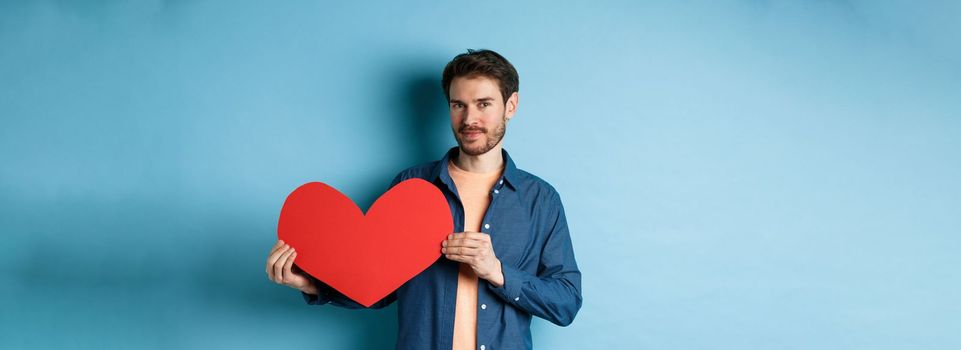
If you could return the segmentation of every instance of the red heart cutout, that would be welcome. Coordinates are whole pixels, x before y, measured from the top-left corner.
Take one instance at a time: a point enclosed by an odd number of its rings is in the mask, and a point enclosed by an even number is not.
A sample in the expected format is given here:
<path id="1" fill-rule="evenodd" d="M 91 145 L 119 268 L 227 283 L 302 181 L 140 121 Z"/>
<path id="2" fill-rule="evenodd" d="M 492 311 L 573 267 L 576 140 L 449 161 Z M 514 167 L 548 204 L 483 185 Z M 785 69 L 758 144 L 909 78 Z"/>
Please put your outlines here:
<path id="1" fill-rule="evenodd" d="M 453 221 L 446 198 L 433 184 L 421 179 L 411 179 L 399 183 L 376 200 L 365 216 L 351 199 L 324 183 L 312 182 L 300 186 L 287 197 L 281 211 L 278 227 L 278 237 L 297 251 L 296 265 L 306 272 L 359 303 L 368 307 L 386 296 L 429 266 L 440 257 L 441 242 L 453 231 Z"/>

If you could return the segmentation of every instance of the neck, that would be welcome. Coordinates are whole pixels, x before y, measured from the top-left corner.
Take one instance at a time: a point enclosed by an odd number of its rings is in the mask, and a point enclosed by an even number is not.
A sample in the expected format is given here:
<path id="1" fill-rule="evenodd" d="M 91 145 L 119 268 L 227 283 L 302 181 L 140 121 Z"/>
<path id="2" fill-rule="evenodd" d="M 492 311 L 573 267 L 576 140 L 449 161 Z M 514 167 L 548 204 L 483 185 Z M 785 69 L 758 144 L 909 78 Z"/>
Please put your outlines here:
<path id="1" fill-rule="evenodd" d="M 502 149 L 501 143 L 499 143 L 489 151 L 483 154 L 475 156 L 465 154 L 462 149 L 457 150 L 459 151 L 458 157 L 454 160 L 455 165 L 461 169 L 469 172 L 482 173 L 492 172 L 502 168 L 504 165 L 501 149 Z"/>

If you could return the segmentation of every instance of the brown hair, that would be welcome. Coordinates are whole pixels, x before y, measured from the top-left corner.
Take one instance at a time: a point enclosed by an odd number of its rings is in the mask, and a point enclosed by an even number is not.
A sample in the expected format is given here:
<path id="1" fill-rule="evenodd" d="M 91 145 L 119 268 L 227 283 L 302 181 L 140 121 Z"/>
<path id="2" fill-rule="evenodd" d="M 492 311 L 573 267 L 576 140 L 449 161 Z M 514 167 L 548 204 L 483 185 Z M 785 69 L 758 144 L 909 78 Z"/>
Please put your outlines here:
<path id="1" fill-rule="evenodd" d="M 513 93 L 518 91 L 519 80 L 517 72 L 511 63 L 501 55 L 491 50 L 484 49 L 478 50 L 469 49 L 465 52 L 456 56 L 445 66 L 442 76 L 442 85 L 446 98 L 450 101 L 450 94 L 449 90 L 452 80 L 457 77 L 468 77 L 483 76 L 498 81 L 504 104 Z"/>

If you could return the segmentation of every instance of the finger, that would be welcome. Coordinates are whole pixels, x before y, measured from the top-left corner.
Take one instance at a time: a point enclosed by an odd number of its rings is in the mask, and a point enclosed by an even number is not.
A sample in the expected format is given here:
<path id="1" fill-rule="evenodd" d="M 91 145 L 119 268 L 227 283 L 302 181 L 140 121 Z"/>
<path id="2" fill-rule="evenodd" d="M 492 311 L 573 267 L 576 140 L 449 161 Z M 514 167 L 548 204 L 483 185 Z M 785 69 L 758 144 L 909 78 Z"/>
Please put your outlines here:
<path id="1" fill-rule="evenodd" d="M 287 261 L 287 254 L 290 253 L 291 248 L 287 248 L 281 253 L 277 255 L 277 260 L 274 260 L 274 264 L 270 266 L 274 271 L 274 282 L 278 283 L 283 284 L 284 280 L 284 270 L 283 272 L 284 265 Z"/>
<path id="2" fill-rule="evenodd" d="M 472 247 L 474 248 L 481 247 L 482 241 L 471 239 L 454 239 L 452 240 L 446 241 L 445 240 L 446 244 L 442 244 L 442 246 L 447 247 Z"/>
<path id="3" fill-rule="evenodd" d="M 285 283 L 288 279 L 292 279 L 294 275 L 291 269 L 292 266 L 295 259 L 297 255 L 296 251 L 292 249 L 292 253 L 288 258 L 283 270 Z"/>
<path id="4" fill-rule="evenodd" d="M 276 281 L 276 277 L 274 273 L 274 265 L 281 255 L 289 246 L 285 245 L 279 250 L 273 252 L 268 258 L 266 263 L 266 267 L 267 273 L 270 279 Z"/>
<path id="5" fill-rule="evenodd" d="M 270 254 L 271 254 L 280 249 L 285 245 L 285 242 L 282 240 L 278 240 L 272 248 L 271 247 Z"/>
<path id="6" fill-rule="evenodd" d="M 283 250 L 285 247 L 289 247 L 289 245 L 280 240 L 278 240 L 278 242 L 271 250 L 270 254 L 272 255 L 278 253 L 278 252 Z"/>
<path id="7" fill-rule="evenodd" d="M 476 249 L 482 249 L 486 246 L 485 245 L 483 241 L 471 240 L 466 240 L 462 241 L 457 243 L 458 244 L 454 244 L 451 246 L 458 247 L 462 247 Z"/>
<path id="8" fill-rule="evenodd" d="M 448 254 L 444 256 L 450 260 L 458 262 L 466 263 L 470 263 L 470 257 L 463 255 L 452 254 Z"/>
<path id="9" fill-rule="evenodd" d="M 284 244 L 278 249 L 271 252 L 268 258 L 269 263 L 270 261 L 270 266 L 272 266 L 272 262 L 279 258 L 280 256 L 285 250 L 290 248 L 289 245 Z"/>
<path id="10" fill-rule="evenodd" d="M 483 233 L 471 232 L 466 232 L 454 238 L 454 240 L 461 240 L 465 242 L 476 242 L 476 244 L 472 244 L 472 246 L 483 246 L 490 242 L 489 239 L 489 235 Z"/>
<path id="11" fill-rule="evenodd" d="M 290 255 L 293 253 L 294 249 L 289 249 L 285 251 L 278 261 L 275 264 L 275 273 L 278 279 L 278 283 L 285 284 L 287 276 L 284 275 L 284 268 Z"/>
<path id="12" fill-rule="evenodd" d="M 284 284 L 284 265 L 287 264 L 287 258 L 294 249 L 288 249 L 282 254 L 280 256 L 274 264 L 274 278 L 278 284 Z"/>
<path id="13" fill-rule="evenodd" d="M 449 236 L 449 238 L 456 239 L 461 239 L 469 237 L 475 234 L 477 234 L 477 232 L 471 231 L 467 231 L 463 232 L 455 233 Z"/>
<path id="14" fill-rule="evenodd" d="M 475 248 L 467 247 L 463 247 L 457 246 L 459 247 L 448 247 L 442 248 L 442 253 L 446 254 L 457 255 L 464 255 L 473 256 L 478 254 L 479 250 Z"/>

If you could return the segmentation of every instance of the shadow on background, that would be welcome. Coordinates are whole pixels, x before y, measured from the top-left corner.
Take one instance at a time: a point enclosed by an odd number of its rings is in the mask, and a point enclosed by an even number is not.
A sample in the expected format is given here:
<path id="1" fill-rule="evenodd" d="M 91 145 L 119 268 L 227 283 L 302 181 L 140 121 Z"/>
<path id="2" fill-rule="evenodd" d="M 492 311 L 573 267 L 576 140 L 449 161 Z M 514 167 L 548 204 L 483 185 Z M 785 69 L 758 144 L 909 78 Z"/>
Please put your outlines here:
<path id="1" fill-rule="evenodd" d="M 412 166 L 440 159 L 448 149 L 456 144 L 451 133 L 447 107 L 440 80 L 440 70 L 435 66 L 427 66 L 420 68 L 413 68 L 409 66 L 395 66 L 390 72 L 399 75 L 392 79 L 398 82 L 394 90 L 397 94 L 389 98 L 395 106 L 404 106 L 398 110 L 403 113 L 399 122 L 385 120 L 383 125 L 397 127 L 399 136 L 393 144 L 403 151 L 399 152 L 391 150 L 384 153 L 400 153 L 401 157 L 394 159 L 377 159 L 371 161 L 384 162 L 391 165 L 387 171 L 372 176 L 374 180 L 368 189 L 354 199 L 360 208 L 365 210 L 384 192 L 392 179 L 402 170 Z M 386 118 L 393 118 L 392 114 Z"/>
<path id="2" fill-rule="evenodd" d="M 411 165 L 432 161 L 440 159 L 449 148 L 455 145 L 450 127 L 449 115 L 438 72 L 426 70 L 408 78 L 406 87 L 401 90 L 406 92 L 405 100 L 410 107 L 407 114 L 410 139 L 410 153 L 413 157 Z"/>
<path id="3" fill-rule="evenodd" d="M 332 340 L 321 337 L 333 327 L 342 331 L 351 349 L 393 349 L 397 330 L 396 304 L 380 310 L 349 310 L 327 305 L 306 305 L 297 291 L 271 283 L 265 276 L 265 261 L 277 222 L 230 212 L 210 215 L 192 210 L 169 198 L 127 199 L 97 203 L 96 199 L 78 198 L 76 203 L 55 202 L 35 213 L 25 208 L 10 224 L 39 233 L 18 250 L 20 257 L 9 256 L 16 264 L 6 266 L 13 281 L 1 290 L 8 300 L 20 300 L 21 305 L 43 305 L 40 310 L 34 307 L 18 307 L 5 312 L 4 322 L 26 322 L 62 335 L 37 340 L 10 335 L 8 344 L 25 347 L 74 346 L 109 347 L 142 346 L 145 342 L 163 348 L 172 347 L 223 346 L 222 339 L 240 342 L 250 339 L 269 339 L 271 334 L 253 334 L 258 326 L 243 329 L 238 325 L 274 322 L 269 331 L 285 330 L 300 340 L 323 347 Z M 384 179 L 370 185 L 356 201 L 364 210 L 385 191 L 390 180 L 403 168 L 439 158 L 448 147 L 444 138 L 450 131 L 436 70 L 422 70 L 398 79 L 397 100 L 403 105 L 400 125 L 405 124 L 398 147 L 402 147 L 403 159 L 384 160 L 397 165 L 395 170 L 367 177 Z M 251 332 L 245 335 L 211 336 L 207 339 L 177 339 L 179 335 L 196 336 L 219 324 L 234 333 Z M 33 227 L 43 220 L 46 212 L 61 213 L 45 227 Z M 115 336 L 117 327 L 139 330 L 129 337 Z M 120 238 L 109 232 L 128 232 Z M 241 344 L 256 348 L 259 344 Z"/>
<path id="4" fill-rule="evenodd" d="M 364 211 L 386 190 L 390 180 L 401 170 L 414 165 L 439 159 L 451 145 L 446 138 L 450 133 L 445 100 L 440 84 L 439 74 L 436 67 L 417 70 L 406 67 L 396 67 L 403 76 L 398 79 L 396 106 L 406 106 L 399 125 L 408 125 L 397 145 L 402 149 L 403 158 L 387 161 L 396 164 L 395 169 L 381 174 L 374 174 L 373 178 L 384 181 L 374 181 L 355 201 Z M 396 304 L 377 310 L 350 310 L 328 305 L 318 307 L 304 304 L 299 294 L 285 289 L 283 297 L 278 297 L 279 286 L 272 285 L 266 278 L 260 278 L 263 282 L 252 288 L 240 274 L 225 274 L 213 268 L 198 278 L 198 282 L 206 292 L 214 294 L 225 285 L 248 290 L 237 295 L 234 303 L 246 305 L 260 305 L 260 309 L 254 308 L 251 312 L 297 312 L 306 307 L 314 308 L 311 317 L 325 318 L 356 332 L 355 344 L 361 349 L 386 349 L 395 347 L 397 328 Z M 227 261 L 238 264 L 252 256 L 259 262 L 266 256 L 264 251 L 269 247 L 260 246 L 253 249 L 238 248 L 220 252 L 211 262 L 210 266 L 220 265 Z M 296 294 L 297 303 L 290 303 L 289 294 Z M 389 115 L 384 118 L 396 118 Z"/>
<path id="5" fill-rule="evenodd" d="M 252 255 L 259 264 L 264 259 L 268 246 L 243 246 L 217 252 L 210 260 L 209 269 L 197 277 L 197 285 L 214 300 L 224 286 L 243 291 L 233 296 L 227 303 L 242 305 L 252 305 L 250 311 L 256 314 L 284 312 L 299 312 L 306 307 L 312 308 L 310 317 L 323 318 L 327 321 L 344 325 L 344 328 L 356 331 L 355 343 L 359 349 L 386 349 L 395 347 L 397 328 L 396 304 L 377 310 L 350 310 L 328 305 L 318 307 L 304 304 L 299 293 L 289 290 L 277 291 L 285 288 L 274 285 L 261 275 L 263 267 L 252 269 L 261 282 L 251 285 L 246 276 L 248 271 L 227 273 L 215 266 L 234 266 L 244 264 Z M 402 169 L 418 164 L 439 159 L 452 144 L 448 143 L 450 131 L 445 100 L 436 68 L 413 70 L 408 67 L 396 67 L 403 76 L 398 79 L 396 106 L 405 106 L 400 124 L 407 126 L 397 144 L 402 150 L 403 158 L 389 161 L 398 165 L 388 173 L 374 174 L 373 179 L 384 179 L 373 183 L 354 201 L 365 211 L 386 190 L 390 180 Z M 296 302 L 290 302 L 291 294 L 296 294 Z"/>

